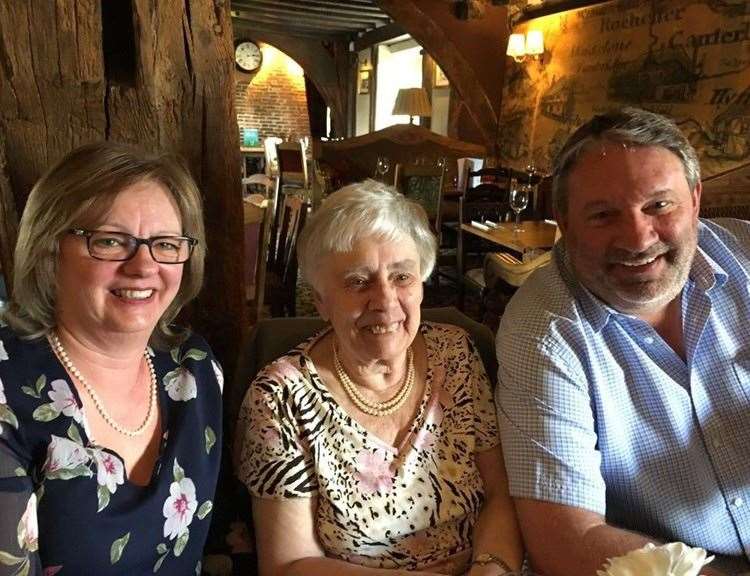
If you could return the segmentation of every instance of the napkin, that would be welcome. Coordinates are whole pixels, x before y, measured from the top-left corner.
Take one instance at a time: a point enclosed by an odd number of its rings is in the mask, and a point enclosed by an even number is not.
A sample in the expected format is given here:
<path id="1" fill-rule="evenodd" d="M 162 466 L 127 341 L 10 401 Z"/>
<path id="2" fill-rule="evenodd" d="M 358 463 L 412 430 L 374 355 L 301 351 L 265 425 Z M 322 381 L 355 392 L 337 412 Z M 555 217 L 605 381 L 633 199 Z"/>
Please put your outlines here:
<path id="1" fill-rule="evenodd" d="M 715 556 L 706 557 L 706 550 L 699 548 L 691 548 L 680 541 L 659 546 L 650 543 L 642 548 L 632 551 L 624 555 L 610 559 L 603 566 L 604 570 L 597 571 L 597 576 L 698 576 L 702 567 L 711 562 Z"/>
<path id="2" fill-rule="evenodd" d="M 484 231 L 488 231 L 489 227 L 479 222 L 472 220 L 471 225 L 479 229 Z"/>

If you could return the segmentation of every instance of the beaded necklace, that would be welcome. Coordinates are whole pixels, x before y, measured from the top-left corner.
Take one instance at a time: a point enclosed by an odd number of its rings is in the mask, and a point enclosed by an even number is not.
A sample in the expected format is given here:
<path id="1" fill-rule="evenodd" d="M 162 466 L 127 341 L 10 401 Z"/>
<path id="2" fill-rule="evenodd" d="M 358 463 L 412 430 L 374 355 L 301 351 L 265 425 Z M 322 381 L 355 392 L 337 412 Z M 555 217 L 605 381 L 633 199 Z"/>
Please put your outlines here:
<path id="1" fill-rule="evenodd" d="M 412 348 L 407 348 L 407 361 L 408 367 L 400 388 L 396 394 L 388 400 L 381 402 L 371 402 L 365 398 L 347 374 L 339 358 L 337 347 L 334 341 L 333 345 L 334 365 L 336 375 L 347 395 L 359 410 L 373 416 L 380 417 L 389 415 L 401 408 L 406 401 L 414 385 L 415 373 Z"/>
<path id="2" fill-rule="evenodd" d="M 62 363 L 68 371 L 83 387 L 91 399 L 97 411 L 105 422 L 109 426 L 117 432 L 128 437 L 134 437 L 142 435 L 151 423 L 156 413 L 154 409 L 157 403 L 157 378 L 148 350 L 143 351 L 151 379 L 151 387 L 147 414 L 143 422 L 135 429 L 126 428 L 117 422 L 109 413 L 104 406 L 99 396 L 72 362 L 69 357 L 58 336 L 54 331 L 49 334 L 49 340 L 54 350 Z"/>

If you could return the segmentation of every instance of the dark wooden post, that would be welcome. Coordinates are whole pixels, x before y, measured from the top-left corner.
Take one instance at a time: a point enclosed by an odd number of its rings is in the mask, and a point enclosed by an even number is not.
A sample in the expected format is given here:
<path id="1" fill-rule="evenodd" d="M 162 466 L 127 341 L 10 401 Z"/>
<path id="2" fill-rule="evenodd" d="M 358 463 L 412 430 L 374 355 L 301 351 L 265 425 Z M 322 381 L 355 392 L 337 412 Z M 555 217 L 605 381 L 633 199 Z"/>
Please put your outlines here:
<path id="1" fill-rule="evenodd" d="M 153 0 L 8 0 L 0 3 L 0 27 L 3 50 L 0 55 L 0 256 L 5 272 L 11 272 L 7 263 L 15 239 L 14 212 L 22 210 L 31 187 L 47 167 L 75 147 L 86 142 L 107 139 L 129 142 L 146 149 L 175 151 L 184 156 L 204 195 L 208 246 L 207 272 L 204 290 L 188 315 L 197 331 L 207 337 L 230 375 L 237 357 L 245 316 L 241 274 L 243 257 L 240 164 L 234 108 L 233 43 L 228 0 L 186 0 L 182 3 Z M 7 161 L 7 171 L 1 170 L 3 156 Z"/>

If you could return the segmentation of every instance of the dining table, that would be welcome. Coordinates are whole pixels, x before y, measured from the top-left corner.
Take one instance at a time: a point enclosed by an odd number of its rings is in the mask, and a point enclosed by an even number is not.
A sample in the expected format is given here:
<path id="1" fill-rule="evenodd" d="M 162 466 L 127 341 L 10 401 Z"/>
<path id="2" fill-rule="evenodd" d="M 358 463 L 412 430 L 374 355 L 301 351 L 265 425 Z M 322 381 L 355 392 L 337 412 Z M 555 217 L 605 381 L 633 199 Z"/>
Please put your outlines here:
<path id="1" fill-rule="evenodd" d="M 529 250 L 550 248 L 554 245 L 557 227 L 554 222 L 546 220 L 527 220 L 520 222 L 518 231 L 515 227 L 515 223 L 511 222 L 498 223 L 493 226 L 480 223 L 481 227 L 471 223 L 464 223 L 460 226 L 464 232 L 474 235 L 505 248 L 515 251 L 522 255 Z"/>

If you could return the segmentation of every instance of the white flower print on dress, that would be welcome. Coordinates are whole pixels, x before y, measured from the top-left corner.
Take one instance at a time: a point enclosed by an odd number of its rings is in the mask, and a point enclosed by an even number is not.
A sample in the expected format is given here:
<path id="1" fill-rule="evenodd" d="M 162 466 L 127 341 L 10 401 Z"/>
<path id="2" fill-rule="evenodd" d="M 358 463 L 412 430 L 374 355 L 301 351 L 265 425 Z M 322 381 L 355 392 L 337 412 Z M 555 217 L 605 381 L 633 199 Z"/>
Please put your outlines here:
<path id="1" fill-rule="evenodd" d="M 55 478 L 59 477 L 65 479 L 71 478 L 77 476 L 91 476 L 93 475 L 87 466 L 90 460 L 85 448 L 80 444 L 63 437 L 51 435 L 51 440 L 47 450 L 47 458 L 44 467 L 44 472 L 48 478 Z"/>
<path id="2" fill-rule="evenodd" d="M 358 481 L 359 486 L 362 491 L 369 494 L 382 491 L 384 492 L 390 489 L 393 483 L 393 474 L 390 467 L 385 450 L 378 450 L 371 452 L 367 450 L 363 450 L 358 457 L 357 473 L 355 475 Z"/>
<path id="3" fill-rule="evenodd" d="M 8 360 L 9 358 L 3 342 L 4 341 L 0 340 L 0 361 Z"/>
<path id="4" fill-rule="evenodd" d="M 19 548 L 32 552 L 38 550 L 38 533 L 37 510 L 37 497 L 35 493 L 31 493 L 26 508 L 19 522 L 17 534 Z"/>
<path id="5" fill-rule="evenodd" d="M 122 462 L 119 458 L 104 450 L 100 449 L 93 449 L 92 454 L 97 466 L 97 483 L 101 486 L 105 486 L 110 493 L 114 494 L 118 486 L 124 483 L 124 467 Z"/>
<path id="6" fill-rule="evenodd" d="M 175 401 L 187 401 L 197 397 L 197 387 L 195 379 L 192 373 L 183 367 L 180 367 L 164 375 L 164 382 L 165 388 L 170 398 Z"/>
<path id="7" fill-rule="evenodd" d="M 163 532 L 164 536 L 172 540 L 184 533 L 192 521 L 195 512 L 197 508 L 197 503 L 195 486 L 192 480 L 188 478 L 183 478 L 179 481 L 174 481 L 170 486 L 170 495 L 165 502 L 163 508 L 163 513 L 166 519 Z"/>
<path id="8" fill-rule="evenodd" d="M 47 394 L 52 401 L 52 406 L 59 412 L 66 416 L 71 417 L 77 422 L 81 423 L 83 419 L 83 413 L 79 406 L 71 389 L 64 379 L 53 380 L 50 384 L 52 388 Z"/>
<path id="9" fill-rule="evenodd" d="M 17 429 L 19 424 L 17 418 L 11 409 L 7 405 L 7 399 L 4 390 L 4 386 L 1 379 L 0 382 L 0 434 L 4 433 L 2 423 L 6 423 Z"/>
<path id="10" fill-rule="evenodd" d="M 216 361 L 212 359 L 211 362 L 213 369 L 221 391 L 223 394 L 224 381 L 224 377 L 222 369 L 220 365 Z"/>

